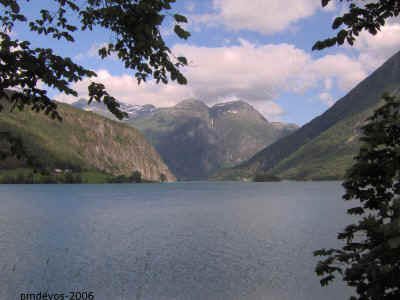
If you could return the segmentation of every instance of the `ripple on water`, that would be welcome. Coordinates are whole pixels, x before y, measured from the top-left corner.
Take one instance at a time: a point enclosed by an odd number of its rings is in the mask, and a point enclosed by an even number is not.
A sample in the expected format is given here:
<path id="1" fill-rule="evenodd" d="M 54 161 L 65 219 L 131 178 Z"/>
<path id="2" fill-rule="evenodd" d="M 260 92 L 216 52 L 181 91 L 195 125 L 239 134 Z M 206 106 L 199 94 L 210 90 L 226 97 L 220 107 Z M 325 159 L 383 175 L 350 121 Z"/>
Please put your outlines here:
<path id="1" fill-rule="evenodd" d="M 349 291 L 339 284 L 325 289 L 320 288 L 313 271 L 316 261 L 311 252 L 321 247 L 334 246 L 336 234 L 348 221 L 345 211 L 346 205 L 340 198 L 342 189 L 338 183 L 285 183 L 265 184 L 209 183 L 181 183 L 164 185 L 42 186 L 0 186 L 0 270 L 7 275 L 0 278 L 0 299 L 15 299 L 23 291 L 40 291 L 67 292 L 73 289 L 94 291 L 97 299 L 180 299 L 184 300 L 255 299 L 279 300 L 342 299 L 349 295 Z"/>

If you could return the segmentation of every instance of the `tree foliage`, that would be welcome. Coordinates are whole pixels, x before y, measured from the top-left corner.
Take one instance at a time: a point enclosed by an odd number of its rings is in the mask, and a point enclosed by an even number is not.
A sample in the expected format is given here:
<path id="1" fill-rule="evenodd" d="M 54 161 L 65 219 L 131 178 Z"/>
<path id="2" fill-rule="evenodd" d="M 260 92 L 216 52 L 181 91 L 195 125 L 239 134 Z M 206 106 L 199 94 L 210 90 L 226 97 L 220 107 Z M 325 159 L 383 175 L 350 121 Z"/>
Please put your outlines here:
<path id="1" fill-rule="evenodd" d="M 319 50 L 336 45 L 342 45 L 346 40 L 348 44 L 353 45 L 360 32 L 364 30 L 375 36 L 385 24 L 387 19 L 391 17 L 397 17 L 400 12 L 400 1 L 398 0 L 359 1 L 351 0 L 346 0 L 349 4 L 349 10 L 342 15 L 335 18 L 332 24 L 332 28 L 335 30 L 339 30 L 336 36 L 321 41 L 317 41 L 312 48 L 314 50 Z M 321 0 L 324 7 L 334 0 Z M 338 0 L 338 2 L 345 2 L 342 0 Z"/>
<path id="2" fill-rule="evenodd" d="M 137 170 L 133 172 L 129 178 L 130 182 L 132 182 L 141 183 L 142 181 L 142 175 L 140 171 Z"/>
<path id="3" fill-rule="evenodd" d="M 33 168 L 34 168 L 35 172 L 40 171 L 38 172 L 43 172 L 43 167 L 40 162 L 36 159 L 34 155 L 29 154 L 20 137 L 13 136 L 10 132 L 4 131 L 0 131 L 0 160 L 5 160 L 10 157 L 14 157 L 20 160 L 25 160 L 25 163 Z"/>
<path id="4" fill-rule="evenodd" d="M 161 173 L 159 177 L 160 182 L 163 183 L 167 181 L 167 178 L 165 174 Z"/>
<path id="5" fill-rule="evenodd" d="M 358 205 L 348 210 L 348 214 L 357 216 L 357 222 L 346 227 L 344 231 L 338 234 L 338 238 L 344 241 L 344 246 L 340 249 L 322 249 L 315 252 L 316 256 L 325 256 L 325 259 L 319 262 L 316 268 L 317 275 L 322 276 L 321 284 L 326 285 L 338 275 L 350 286 L 355 287 L 358 296 L 352 296 L 352 300 L 391 300 L 400 299 L 400 172 L 400 101 L 386 94 L 384 98 L 385 104 L 374 112 L 363 129 L 362 146 L 353 166 L 349 171 L 343 185 L 346 191 L 344 200 L 359 200 Z"/>
<path id="6" fill-rule="evenodd" d="M 359 200 L 359 205 L 348 210 L 349 215 L 357 216 L 358 221 L 347 226 L 343 232 L 339 233 L 338 238 L 344 242 L 344 246 L 340 249 L 322 249 L 315 252 L 315 256 L 322 256 L 326 258 L 319 262 L 316 268 L 317 275 L 322 276 L 321 285 L 328 285 L 338 274 L 350 286 L 355 288 L 357 296 L 352 296 L 351 300 L 389 300 L 400 299 L 400 167 L 400 120 L 399 116 L 400 100 L 385 94 L 384 98 L 385 104 L 376 110 L 362 129 L 364 135 L 361 139 L 363 144 L 352 168 L 347 172 L 347 178 L 343 184 L 347 193 L 343 196 L 345 200 Z M 388 18 L 398 16 L 400 11 L 400 0 L 381 0 L 364 2 L 349 0 L 349 11 L 334 20 L 332 26 L 334 30 L 342 28 L 335 37 L 316 42 L 313 48 L 319 50 L 336 45 L 342 45 L 346 40 L 351 46 L 363 29 L 373 35 L 377 34 L 385 24 Z M 331 0 L 322 0 L 322 5 L 326 6 Z"/>
<path id="7" fill-rule="evenodd" d="M 78 2 L 70 0 L 52 0 L 58 9 L 51 11 L 46 8 L 45 3 L 39 3 L 44 6 L 40 11 L 40 15 L 33 19 L 29 19 L 22 11 L 20 3 L 30 0 L 0 0 L 1 13 L 0 18 L 1 29 L 0 34 L 0 98 L 5 98 L 12 103 L 12 108 L 23 109 L 27 104 L 35 111 L 43 111 L 53 118 L 62 119 L 57 110 L 57 104 L 48 97 L 45 89 L 41 88 L 41 83 L 62 93 L 77 96 L 77 92 L 70 85 L 86 77 L 93 78 L 97 76 L 95 72 L 73 62 L 71 58 L 58 55 L 50 48 L 33 48 L 30 41 L 17 39 L 10 34 L 17 23 L 21 23 L 34 33 L 38 35 L 44 35 L 57 40 L 64 40 L 71 43 L 75 41 L 74 34 L 79 31 L 91 31 L 98 27 L 112 32 L 115 40 L 99 50 L 99 54 L 103 59 L 114 54 L 123 62 L 125 67 L 133 71 L 139 83 L 149 78 L 166 84 L 169 80 L 176 81 L 180 84 L 186 84 L 186 79 L 178 69 L 188 63 L 185 57 L 174 58 L 162 37 L 160 27 L 167 15 L 174 18 L 175 24 L 174 32 L 181 38 L 186 39 L 191 35 L 179 25 L 188 21 L 186 17 L 176 14 L 167 14 L 175 0 L 90 0 Z M 119 110 L 119 104 L 113 96 L 107 93 L 106 88 L 103 84 L 92 82 L 88 87 L 90 101 L 102 101 L 115 116 L 121 119 L 126 115 Z M 14 93 L 7 93 L 7 89 L 15 89 Z M 0 104 L 0 110 L 4 107 Z"/>

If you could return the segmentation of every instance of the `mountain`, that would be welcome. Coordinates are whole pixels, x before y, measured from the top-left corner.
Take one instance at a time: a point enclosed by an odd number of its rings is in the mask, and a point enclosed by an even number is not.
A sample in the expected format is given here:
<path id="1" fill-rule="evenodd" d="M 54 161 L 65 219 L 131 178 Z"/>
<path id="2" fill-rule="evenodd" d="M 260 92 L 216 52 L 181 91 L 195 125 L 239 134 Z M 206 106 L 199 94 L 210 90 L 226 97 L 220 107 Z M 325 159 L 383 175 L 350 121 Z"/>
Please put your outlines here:
<path id="1" fill-rule="evenodd" d="M 179 179 L 188 180 L 206 179 L 218 169 L 233 166 L 246 160 L 263 148 L 280 138 L 296 130 L 296 125 L 269 122 L 256 110 L 250 105 L 242 101 L 238 101 L 216 104 L 210 108 L 201 101 L 194 99 L 187 99 L 172 107 L 164 108 L 158 108 L 147 114 L 141 114 L 129 119 L 128 123 L 133 125 L 142 132 L 156 148 L 172 171 Z"/>
<path id="2" fill-rule="evenodd" d="M 5 109 L 0 114 L 0 127 L 2 132 L 9 132 L 13 136 L 21 139 L 25 148 L 43 165 L 53 168 L 61 168 L 99 170 L 115 175 L 131 175 L 133 171 L 140 171 L 144 180 L 159 181 L 163 173 L 168 181 L 176 181 L 175 177 L 170 171 L 154 148 L 139 131 L 125 124 L 111 120 L 90 112 L 86 112 L 68 105 L 59 103 L 57 108 L 63 119 L 61 122 L 53 120 L 41 113 L 34 113 L 27 108 L 21 112 L 15 111 L 11 113 Z M 11 167 L 2 162 L 1 168 Z M 3 99 L 3 104 L 7 103 Z"/>
<path id="3" fill-rule="evenodd" d="M 156 108 L 154 105 L 148 104 L 142 106 L 140 105 L 135 105 L 127 104 L 119 101 L 120 106 L 120 110 L 128 114 L 128 119 L 138 118 L 153 112 Z M 72 106 L 88 111 L 94 112 L 101 115 L 111 119 L 117 120 L 113 114 L 109 112 L 105 105 L 101 103 L 94 101 L 88 106 L 87 100 L 83 99 L 79 99 L 79 100 L 71 104 Z"/>
<path id="4" fill-rule="evenodd" d="M 382 93 L 386 92 L 396 95 L 400 95 L 400 52 L 398 52 L 367 78 L 360 83 L 324 113 L 311 121 L 292 134 L 268 146 L 249 160 L 234 168 L 219 173 L 218 178 L 233 178 L 253 176 L 257 173 L 269 173 L 290 179 L 316 179 L 343 178 L 345 172 L 353 162 L 353 157 L 357 152 L 360 146 L 359 140 L 360 130 L 366 119 L 380 105 Z"/>

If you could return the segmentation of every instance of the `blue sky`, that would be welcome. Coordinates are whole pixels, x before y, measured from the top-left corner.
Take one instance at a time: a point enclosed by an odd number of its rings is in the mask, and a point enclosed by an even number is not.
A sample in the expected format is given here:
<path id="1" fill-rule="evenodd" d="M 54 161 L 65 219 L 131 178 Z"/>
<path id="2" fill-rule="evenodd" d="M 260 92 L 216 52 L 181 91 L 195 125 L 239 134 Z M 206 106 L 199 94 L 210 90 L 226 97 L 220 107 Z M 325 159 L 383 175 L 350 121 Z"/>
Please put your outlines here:
<path id="1" fill-rule="evenodd" d="M 400 49 L 400 26 L 396 20 L 391 20 L 376 37 L 365 33 L 361 34 L 354 47 L 336 47 L 321 51 L 310 51 L 314 42 L 333 35 L 331 24 L 334 17 L 344 10 L 348 4 L 334 3 L 327 8 L 322 9 L 319 0 L 177 0 L 171 13 L 180 13 L 188 17 L 190 23 L 185 27 L 193 34 L 187 41 L 178 39 L 173 32 L 173 17 L 168 17 L 162 29 L 163 35 L 175 55 L 185 55 L 191 64 L 183 70 L 189 82 L 187 86 L 180 86 L 176 84 L 158 85 L 151 81 L 137 85 L 132 72 L 123 68 L 123 66 L 116 58 L 100 59 L 97 55 L 98 48 L 112 39 L 112 33 L 100 30 L 75 34 L 76 42 L 72 44 L 35 36 L 22 26 L 16 26 L 13 33 L 18 39 L 29 39 L 37 46 L 54 48 L 59 55 L 72 57 L 75 61 L 97 72 L 99 76 L 96 80 L 103 82 L 111 94 L 121 101 L 134 104 L 145 104 L 150 103 L 160 107 L 173 105 L 187 98 L 196 98 L 204 101 L 209 105 L 238 99 L 246 101 L 258 109 L 268 120 L 290 122 L 302 125 L 328 109 L 331 105 Z M 86 96 L 89 79 L 73 85 L 82 98 Z M 39 2 L 32 1 L 30 5 L 24 6 L 26 15 L 34 16 L 41 7 L 35 7 Z M 70 103 L 78 99 L 49 91 L 58 100 Z"/>

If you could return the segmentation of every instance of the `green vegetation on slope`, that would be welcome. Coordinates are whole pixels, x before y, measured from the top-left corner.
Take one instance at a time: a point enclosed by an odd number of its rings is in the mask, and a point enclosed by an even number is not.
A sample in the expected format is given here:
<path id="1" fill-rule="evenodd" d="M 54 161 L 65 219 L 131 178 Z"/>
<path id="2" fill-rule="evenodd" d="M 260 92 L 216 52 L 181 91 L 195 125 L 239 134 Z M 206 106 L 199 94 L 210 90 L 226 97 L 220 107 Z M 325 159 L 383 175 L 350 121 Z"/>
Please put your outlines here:
<path id="1" fill-rule="evenodd" d="M 354 162 L 353 157 L 358 152 L 360 145 L 360 128 L 364 123 L 366 118 L 370 116 L 375 108 L 380 105 L 380 101 L 377 105 L 363 112 L 341 121 L 322 133 L 317 137 L 301 147 L 288 157 L 280 162 L 275 167 L 270 170 L 270 173 L 275 174 L 283 178 L 292 179 L 312 180 L 321 179 L 329 180 L 338 179 L 343 179 L 347 170 Z"/>
<path id="2" fill-rule="evenodd" d="M 92 184 L 119 183 L 153 183 L 157 181 L 142 180 L 140 171 L 135 171 L 129 176 L 121 175 L 115 176 L 97 171 L 84 171 L 74 172 L 70 170 L 66 172 L 56 172 L 48 170 L 41 170 L 41 172 L 37 172 L 36 170 L 29 168 L 18 168 L 14 169 L 0 169 L 0 184 L 79 184 L 83 183 Z M 159 182 L 163 182 L 162 178 L 160 178 Z"/>
<path id="3" fill-rule="evenodd" d="M 70 142 L 70 134 L 78 136 L 80 140 L 85 138 L 84 133 L 79 130 L 72 124 L 68 122 L 61 122 L 53 120 L 41 113 L 34 113 L 27 108 L 21 112 L 16 110 L 12 112 L 3 111 L 0 115 L 0 127 L 2 132 L 10 132 L 12 136 L 20 139 L 28 153 L 36 158 L 42 167 L 50 169 L 54 168 L 67 169 L 90 169 L 91 167 L 81 154 Z M 64 105 L 59 105 L 60 111 L 65 115 Z M 7 168 L 8 162 L 0 162 L 0 166 Z M 79 111 L 77 117 L 83 113 Z M 20 162 L 21 166 L 25 163 Z"/>
<path id="4" fill-rule="evenodd" d="M 113 121 L 89 112 L 83 111 L 64 104 L 58 104 L 58 111 L 63 118 L 63 122 L 56 121 L 43 114 L 33 112 L 29 110 L 9 112 L 7 108 L 0 114 L 0 127 L 2 132 L 9 132 L 12 136 L 20 139 L 29 155 L 34 157 L 40 166 L 45 169 L 52 170 L 56 168 L 65 170 L 69 169 L 73 171 L 92 171 L 115 175 L 131 175 L 134 170 L 140 171 L 144 179 L 158 181 L 163 173 L 171 182 L 176 178 L 171 174 L 156 151 L 137 130 L 128 125 Z M 0 168 L 9 169 L 27 166 L 23 162 L 12 159 L 0 162 Z"/>

